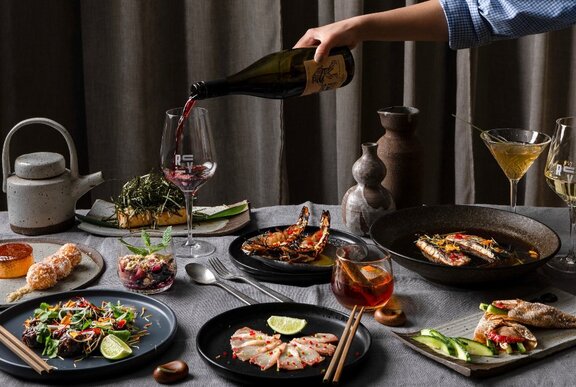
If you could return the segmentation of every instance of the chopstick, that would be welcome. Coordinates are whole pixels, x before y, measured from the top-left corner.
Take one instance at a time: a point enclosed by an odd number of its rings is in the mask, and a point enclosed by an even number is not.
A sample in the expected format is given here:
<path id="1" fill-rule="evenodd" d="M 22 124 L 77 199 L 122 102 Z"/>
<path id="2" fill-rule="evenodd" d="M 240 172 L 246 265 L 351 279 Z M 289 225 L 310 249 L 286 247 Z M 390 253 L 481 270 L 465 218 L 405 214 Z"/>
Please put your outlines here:
<path id="1" fill-rule="evenodd" d="M 327 382 L 338 383 L 346 358 L 360 321 L 365 308 L 363 305 L 356 316 L 357 306 L 356 304 L 351 312 L 341 338 L 326 372 L 323 379 L 323 382 Z"/>
<path id="2" fill-rule="evenodd" d="M 45 373 L 49 373 L 56 368 L 48 364 L 38 355 L 12 334 L 4 327 L 0 324 L 0 341 L 11 351 L 24 361 L 39 374 Z"/>

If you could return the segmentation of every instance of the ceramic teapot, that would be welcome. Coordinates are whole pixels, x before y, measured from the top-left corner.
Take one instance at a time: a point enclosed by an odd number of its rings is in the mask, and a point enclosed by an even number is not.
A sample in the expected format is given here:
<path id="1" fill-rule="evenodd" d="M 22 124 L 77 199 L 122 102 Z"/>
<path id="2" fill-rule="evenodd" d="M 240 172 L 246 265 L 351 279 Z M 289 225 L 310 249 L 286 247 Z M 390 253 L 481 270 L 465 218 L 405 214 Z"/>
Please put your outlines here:
<path id="1" fill-rule="evenodd" d="M 27 235 L 40 235 L 58 232 L 71 227 L 74 223 L 76 201 L 84 194 L 104 181 L 101 172 L 85 176 L 79 176 L 76 149 L 71 136 L 63 126 L 52 120 L 44 118 L 30 118 L 19 123 L 12 128 L 5 139 L 2 152 L 3 190 L 7 195 L 7 203 L 10 227 L 16 233 Z M 70 169 L 65 168 L 65 159 L 61 154 L 46 152 L 36 152 L 19 156 L 15 161 L 14 174 L 10 172 L 10 162 L 9 149 L 11 137 L 21 128 L 31 124 L 44 124 L 57 130 L 62 134 L 66 141 L 70 155 Z"/>

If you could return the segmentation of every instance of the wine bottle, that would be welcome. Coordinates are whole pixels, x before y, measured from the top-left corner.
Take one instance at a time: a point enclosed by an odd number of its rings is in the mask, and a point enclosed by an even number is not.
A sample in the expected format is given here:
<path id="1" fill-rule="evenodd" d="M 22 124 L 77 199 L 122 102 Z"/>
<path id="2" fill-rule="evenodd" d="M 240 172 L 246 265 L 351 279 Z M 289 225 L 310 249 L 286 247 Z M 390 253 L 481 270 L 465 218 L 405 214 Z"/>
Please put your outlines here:
<path id="1" fill-rule="evenodd" d="M 352 80 L 354 72 L 354 60 L 350 50 L 346 47 L 333 48 L 325 59 L 320 63 L 314 62 L 315 47 L 285 50 L 267 55 L 243 70 L 235 74 L 222 79 L 196 82 L 191 87 L 191 98 L 198 100 L 232 94 L 240 94 L 275 99 L 280 99 L 311 94 L 326 90 L 331 90 L 346 85 Z"/>

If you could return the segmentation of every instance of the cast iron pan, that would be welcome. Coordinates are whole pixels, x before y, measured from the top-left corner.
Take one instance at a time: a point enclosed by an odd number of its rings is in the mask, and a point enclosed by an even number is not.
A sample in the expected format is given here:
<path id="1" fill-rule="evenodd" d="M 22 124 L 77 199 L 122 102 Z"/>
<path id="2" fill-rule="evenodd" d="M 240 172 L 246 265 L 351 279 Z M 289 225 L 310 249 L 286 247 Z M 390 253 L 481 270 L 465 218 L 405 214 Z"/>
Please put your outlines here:
<path id="1" fill-rule="evenodd" d="M 377 245 L 390 251 L 394 260 L 399 264 L 429 280 L 440 283 L 459 286 L 473 286 L 487 283 L 502 284 L 517 279 L 541 266 L 559 251 L 561 244 L 560 239 L 554 231 L 545 225 L 531 218 L 511 212 L 478 206 L 450 205 L 426 206 L 409 208 L 389 213 L 378 219 L 371 227 L 370 236 Z M 513 246 L 530 246 L 539 253 L 539 259 L 518 265 L 487 268 L 462 266 L 454 267 L 430 262 L 420 252 L 413 242 L 422 234 L 432 235 L 463 231 L 468 233 L 481 235 L 485 237 L 491 236 L 501 244 L 509 244 Z"/>
<path id="2" fill-rule="evenodd" d="M 206 322 L 199 331 L 196 337 L 196 347 L 202 359 L 221 376 L 236 382 L 270 386 L 290 384 L 303 382 L 307 385 L 321 383 L 324 373 L 330 362 L 331 357 L 327 357 L 324 361 L 313 366 L 308 366 L 301 370 L 287 371 L 283 370 L 277 371 L 275 367 L 262 372 L 258 366 L 244 362 L 232 356 L 230 345 L 230 338 L 235 331 L 243 327 L 248 327 L 270 334 L 275 334 L 265 321 L 272 315 L 286 316 L 307 319 L 307 325 L 301 332 L 293 336 L 282 335 L 281 340 L 287 342 L 296 337 L 300 337 L 317 333 L 332 333 L 339 337 L 343 331 L 348 319 L 347 315 L 331 309 L 314 305 L 294 303 L 264 303 L 237 308 L 225 312 Z M 371 337 L 368 329 L 361 323 L 348 353 L 343 372 L 343 379 L 347 376 L 353 378 L 352 368 L 362 361 L 370 349 L 371 343 Z"/>

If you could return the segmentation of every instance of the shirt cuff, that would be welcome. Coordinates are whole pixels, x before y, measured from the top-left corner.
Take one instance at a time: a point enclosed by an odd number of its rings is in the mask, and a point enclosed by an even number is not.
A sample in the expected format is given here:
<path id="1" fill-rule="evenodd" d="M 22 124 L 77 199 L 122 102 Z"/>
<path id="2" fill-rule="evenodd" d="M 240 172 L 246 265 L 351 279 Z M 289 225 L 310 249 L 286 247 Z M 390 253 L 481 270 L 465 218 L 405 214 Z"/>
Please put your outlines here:
<path id="1" fill-rule="evenodd" d="M 449 47 L 455 50 L 472 47 L 490 43 L 490 30 L 479 11 L 478 0 L 439 0 L 442 7 L 447 21 L 449 37 Z"/>

